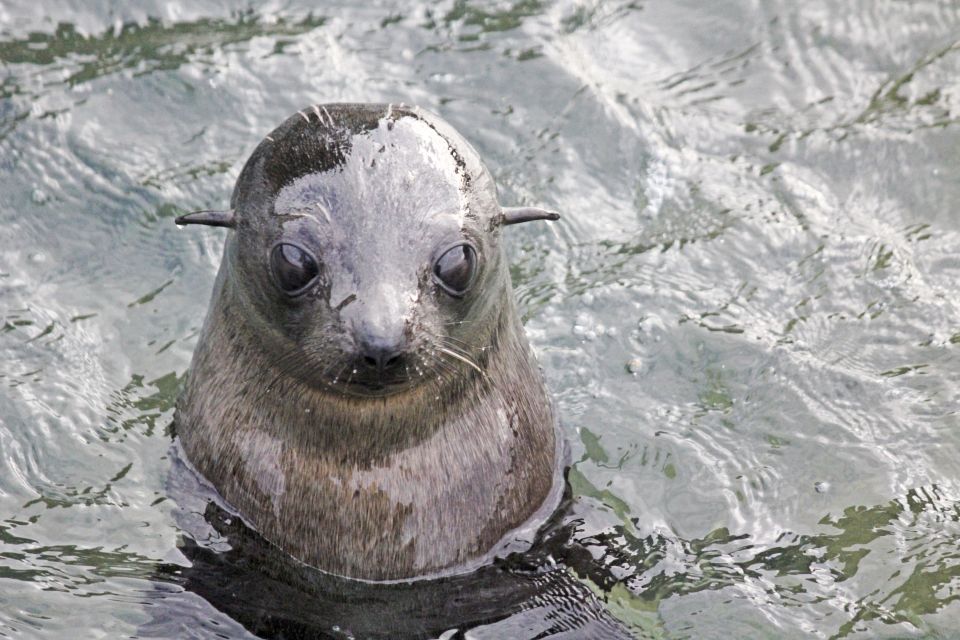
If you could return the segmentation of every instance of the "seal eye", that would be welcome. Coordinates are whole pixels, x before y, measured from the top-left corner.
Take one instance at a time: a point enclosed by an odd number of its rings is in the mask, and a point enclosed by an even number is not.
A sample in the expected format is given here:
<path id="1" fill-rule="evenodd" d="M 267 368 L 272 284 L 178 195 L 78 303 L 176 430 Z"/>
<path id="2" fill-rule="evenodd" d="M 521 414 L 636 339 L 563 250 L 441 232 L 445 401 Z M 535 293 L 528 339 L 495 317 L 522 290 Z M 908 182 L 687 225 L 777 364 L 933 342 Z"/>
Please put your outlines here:
<path id="1" fill-rule="evenodd" d="M 453 296 L 458 297 L 462 296 L 473 282 L 475 277 L 477 260 L 474 248 L 468 244 L 460 244 L 449 249 L 434 263 L 433 272 L 436 279 L 446 292 Z"/>
<path id="2" fill-rule="evenodd" d="M 282 243 L 275 246 L 271 254 L 271 265 L 274 276 L 279 287 L 288 294 L 295 294 L 300 292 L 316 278 L 319 272 L 317 261 L 308 253 L 295 245 Z"/>

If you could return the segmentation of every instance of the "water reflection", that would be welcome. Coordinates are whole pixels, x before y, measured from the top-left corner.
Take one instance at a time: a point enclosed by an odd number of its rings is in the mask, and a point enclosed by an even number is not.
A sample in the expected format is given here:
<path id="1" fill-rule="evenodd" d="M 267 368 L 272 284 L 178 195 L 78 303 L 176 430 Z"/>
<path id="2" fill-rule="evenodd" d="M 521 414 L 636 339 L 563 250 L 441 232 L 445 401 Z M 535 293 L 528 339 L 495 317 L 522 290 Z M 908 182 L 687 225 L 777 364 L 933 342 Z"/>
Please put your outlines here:
<path id="1" fill-rule="evenodd" d="M 77 628 L 124 636 L 163 622 L 178 635 L 245 637 L 241 625 L 177 582 L 176 548 L 183 531 L 168 491 L 170 413 L 205 311 L 222 240 L 217 234 L 179 234 L 170 221 L 180 211 L 225 205 L 242 158 L 278 119 L 312 100 L 406 100 L 438 111 L 475 144 L 494 172 L 505 204 L 544 203 L 564 212 L 563 222 L 546 230 L 517 230 L 511 245 L 512 274 L 529 334 L 557 399 L 577 462 L 570 472 L 569 544 L 557 552 L 569 598 L 598 603 L 639 637 L 799 637 L 952 636 L 960 623 L 956 572 L 960 483 L 958 314 L 957 133 L 960 6 L 942 2 L 648 2 L 514 1 L 491 5 L 459 0 L 433 5 L 269 4 L 257 10 L 220 3 L 150 3 L 133 8 L 61 1 L 0 6 L 0 356 L 0 458 L 0 634 L 74 638 Z M 509 635 L 533 620 L 511 604 L 489 615 L 487 635 Z"/>
<path id="2" fill-rule="evenodd" d="M 184 380 L 184 376 L 171 372 L 161 377 L 145 383 L 143 375 L 135 374 L 128 384 L 114 394 L 110 404 L 105 411 L 105 423 L 101 428 L 101 437 L 105 440 L 121 440 L 124 436 L 124 432 L 130 429 L 138 429 L 146 437 L 154 436 L 158 424 L 165 429 Z M 169 344 L 163 346 L 162 351 L 169 348 Z"/>
<path id="3" fill-rule="evenodd" d="M 433 580 L 388 584 L 362 583 L 325 574 L 294 561 L 245 527 L 239 519 L 212 503 L 180 521 L 187 533 L 181 548 L 189 563 L 159 566 L 157 579 L 180 586 L 200 596 L 256 634 L 268 638 L 299 637 L 339 638 L 344 637 L 384 638 L 465 637 L 478 639 L 536 637 L 616 639 L 632 637 L 623 625 L 607 613 L 602 602 L 604 594 L 575 579 L 567 563 L 578 566 L 588 577 L 602 570 L 583 549 L 571 541 L 572 528 L 561 517 L 569 508 L 565 505 L 539 533 L 531 551 L 513 555 L 470 574 Z M 160 609 L 152 622 L 139 630 L 142 637 L 171 637 L 180 623 L 177 615 Z M 180 603 L 161 600 L 158 604 L 175 610 Z M 181 475 L 174 483 L 191 484 L 191 478 Z M 185 473 L 180 464 L 175 474 Z"/>
<path id="4" fill-rule="evenodd" d="M 228 19 L 201 19 L 191 22 L 170 23 L 151 17 L 142 23 L 122 23 L 99 34 L 87 35 L 68 22 L 59 22 L 52 33 L 35 31 L 22 38 L 0 42 L 0 60 L 9 65 L 23 64 L 43 67 L 45 72 L 57 71 L 61 81 L 70 87 L 107 75 L 129 70 L 135 76 L 153 72 L 174 70 L 199 58 L 209 58 L 230 45 L 246 42 L 256 37 L 277 37 L 275 53 L 282 53 L 285 45 L 293 42 L 293 38 L 323 25 L 325 18 L 311 16 L 289 23 L 282 18 L 270 21 L 247 9 Z M 18 95 L 16 91 L 11 91 L 10 96 Z"/>

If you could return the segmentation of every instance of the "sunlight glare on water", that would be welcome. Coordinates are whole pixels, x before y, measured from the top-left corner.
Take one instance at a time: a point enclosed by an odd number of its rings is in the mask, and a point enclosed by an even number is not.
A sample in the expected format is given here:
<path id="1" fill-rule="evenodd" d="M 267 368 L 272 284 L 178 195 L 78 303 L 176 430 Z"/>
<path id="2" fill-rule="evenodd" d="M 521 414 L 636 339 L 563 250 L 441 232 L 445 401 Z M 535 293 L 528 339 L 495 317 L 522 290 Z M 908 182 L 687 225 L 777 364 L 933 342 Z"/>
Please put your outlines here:
<path id="1" fill-rule="evenodd" d="M 52 1 L 0 5 L 0 406 L 0 637 L 74 638 L 79 628 L 111 637 L 135 637 L 166 588 L 153 571 L 176 555 L 179 532 L 166 491 L 172 411 L 203 321 L 224 237 L 221 229 L 178 231 L 172 218 L 187 210 L 225 207 L 241 165 L 262 136 L 296 109 L 319 101 L 408 102 L 434 110 L 471 141 L 494 174 L 504 205 L 539 204 L 564 212 L 559 224 L 510 228 L 508 248 L 519 305 L 571 443 L 577 537 L 617 578 L 600 586 L 611 613 L 644 638 L 948 637 L 960 629 L 960 357 L 960 211 L 960 4 L 934 1 L 541 1 L 342 4 L 138 3 Z M 196 597 L 174 611 L 198 637 L 244 636 L 241 626 Z"/>

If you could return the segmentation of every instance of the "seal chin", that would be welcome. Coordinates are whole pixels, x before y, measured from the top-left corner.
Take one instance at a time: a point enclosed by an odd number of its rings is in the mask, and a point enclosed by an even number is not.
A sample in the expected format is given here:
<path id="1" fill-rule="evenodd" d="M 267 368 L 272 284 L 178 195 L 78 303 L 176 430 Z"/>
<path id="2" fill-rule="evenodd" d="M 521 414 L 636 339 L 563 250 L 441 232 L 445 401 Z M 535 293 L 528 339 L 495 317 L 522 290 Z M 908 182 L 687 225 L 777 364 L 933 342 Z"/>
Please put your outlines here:
<path id="1" fill-rule="evenodd" d="M 400 394 L 410 389 L 415 386 L 413 382 L 407 381 L 403 383 L 382 383 L 378 382 L 366 383 L 358 383 L 352 382 L 349 384 L 335 385 L 334 389 L 346 395 L 362 398 L 381 398 Z"/>
<path id="2" fill-rule="evenodd" d="M 336 378 L 322 380 L 320 385 L 327 390 L 355 397 L 383 397 L 399 394 L 412 388 L 420 382 L 406 373 L 408 369 L 401 367 L 384 371 L 357 364 L 341 374 Z"/>
<path id="3" fill-rule="evenodd" d="M 385 398 L 391 396 L 398 396 L 416 387 L 416 381 L 406 380 L 402 382 L 363 382 L 340 380 L 335 382 L 331 380 L 324 384 L 323 390 L 329 393 L 335 393 L 355 398 Z"/>

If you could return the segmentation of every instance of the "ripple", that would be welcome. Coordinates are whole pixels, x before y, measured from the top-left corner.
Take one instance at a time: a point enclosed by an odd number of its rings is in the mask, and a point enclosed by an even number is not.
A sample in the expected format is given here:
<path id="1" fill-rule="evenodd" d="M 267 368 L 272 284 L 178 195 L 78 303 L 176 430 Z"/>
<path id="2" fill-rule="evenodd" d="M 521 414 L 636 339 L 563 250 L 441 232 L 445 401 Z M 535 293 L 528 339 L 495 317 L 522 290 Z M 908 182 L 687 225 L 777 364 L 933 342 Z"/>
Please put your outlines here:
<path id="1" fill-rule="evenodd" d="M 960 469 L 958 323 L 957 128 L 960 7 L 944 2 L 689 2 L 448 2 L 438 5 L 327 3 L 321 10 L 271 3 L 255 11 L 232 3 L 152 4 L 123 8 L 55 2 L 0 6 L 0 191 L 0 356 L 0 458 L 0 581 L 14 594 L 0 616 L 0 633 L 71 637 L 79 627 L 114 636 L 243 635 L 242 628 L 195 595 L 170 588 L 151 574 L 181 535 L 166 499 L 168 425 L 207 304 L 226 235 L 215 229 L 176 230 L 171 219 L 185 210 L 225 206 L 240 166 L 258 140 L 284 116 L 310 101 L 405 100 L 439 111 L 476 146 L 496 177 L 504 204 L 542 204 L 562 211 L 560 223 L 504 231 L 519 304 L 572 445 L 577 540 L 604 570 L 579 579 L 640 634 L 652 637 L 815 637 L 952 635 L 958 624 L 956 543 Z"/>

